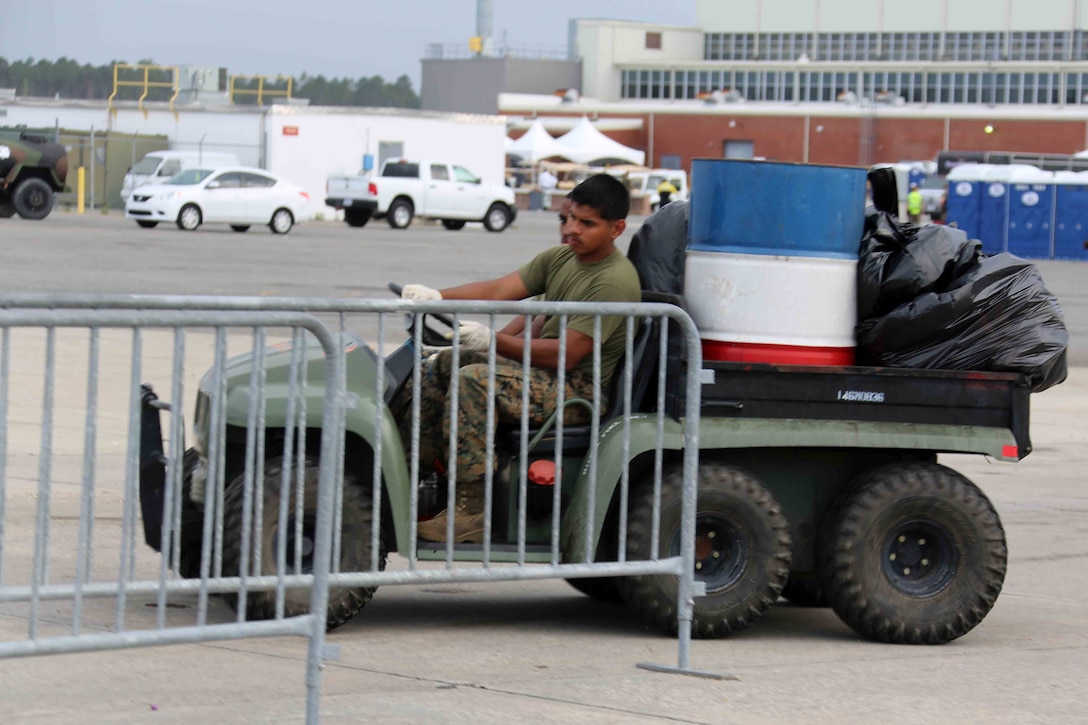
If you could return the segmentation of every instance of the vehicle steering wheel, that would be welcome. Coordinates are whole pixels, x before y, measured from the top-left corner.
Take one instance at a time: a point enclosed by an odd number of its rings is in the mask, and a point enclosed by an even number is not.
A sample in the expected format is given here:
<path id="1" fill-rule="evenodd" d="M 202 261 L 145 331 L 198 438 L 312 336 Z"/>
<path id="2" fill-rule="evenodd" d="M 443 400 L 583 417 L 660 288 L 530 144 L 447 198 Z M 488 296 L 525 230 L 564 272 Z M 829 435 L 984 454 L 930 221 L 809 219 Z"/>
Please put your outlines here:
<path id="1" fill-rule="evenodd" d="M 426 324 L 426 320 L 429 316 L 452 330 L 455 326 L 454 321 L 446 315 L 437 313 L 429 313 L 421 314 L 408 313 L 408 329 L 414 334 L 414 327 L 417 322 L 422 325 L 421 337 L 424 345 L 439 347 L 447 347 L 451 345 L 450 338 L 435 330 Z M 399 297 L 403 289 L 402 285 L 390 282 L 387 287 L 392 293 Z"/>

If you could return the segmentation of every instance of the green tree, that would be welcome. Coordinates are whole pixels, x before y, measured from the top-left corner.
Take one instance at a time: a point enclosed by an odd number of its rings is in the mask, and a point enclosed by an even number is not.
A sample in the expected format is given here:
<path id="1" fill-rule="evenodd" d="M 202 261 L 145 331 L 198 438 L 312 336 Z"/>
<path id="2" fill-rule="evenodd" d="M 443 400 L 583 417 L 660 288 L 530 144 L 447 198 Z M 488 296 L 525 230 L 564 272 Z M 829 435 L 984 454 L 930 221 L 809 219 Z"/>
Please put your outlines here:
<path id="1" fill-rule="evenodd" d="M 118 60 L 102 66 L 82 65 L 64 56 L 54 61 L 30 58 L 10 61 L 0 56 L 0 87 L 14 88 L 20 96 L 102 100 L 109 98 L 114 89 L 114 64 L 129 64 Z M 420 100 L 406 74 L 391 84 L 378 75 L 354 79 L 346 77 L 327 79 L 324 75 L 311 76 L 304 71 L 299 77 L 292 79 L 292 96 L 309 100 L 312 105 L 345 106 L 373 106 L 403 108 L 420 108 Z M 142 81 L 144 72 L 138 70 L 118 69 L 118 81 Z M 138 87 L 123 86 L 118 89 L 118 99 L 135 100 L 143 93 Z M 164 101 L 171 97 L 169 88 L 151 88 L 146 100 Z M 147 79 L 154 82 L 167 82 L 171 80 L 171 72 L 164 70 L 152 70 Z M 257 80 L 239 79 L 235 87 L 257 91 Z M 265 90 L 280 90 L 286 88 L 286 80 L 278 82 L 273 79 L 265 82 Z M 257 104 L 256 95 L 242 95 L 235 98 L 237 104 Z M 140 59 L 136 65 L 155 65 L 151 59 Z"/>

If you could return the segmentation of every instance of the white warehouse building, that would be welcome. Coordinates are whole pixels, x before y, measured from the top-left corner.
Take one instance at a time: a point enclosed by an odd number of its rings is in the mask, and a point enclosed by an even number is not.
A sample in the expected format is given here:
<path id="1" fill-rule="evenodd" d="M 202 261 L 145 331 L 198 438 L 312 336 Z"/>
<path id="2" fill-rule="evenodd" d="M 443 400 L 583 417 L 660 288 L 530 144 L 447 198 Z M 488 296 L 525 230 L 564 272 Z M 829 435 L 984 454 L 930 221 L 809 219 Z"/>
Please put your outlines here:
<path id="1" fill-rule="evenodd" d="M 804 103 L 860 98 L 909 103 L 1088 105 L 1088 3 L 1076 0 L 744 0 L 697 0 L 696 28 L 601 20 L 571 20 L 570 57 L 582 59 L 583 95 L 607 101 L 634 99 L 692 99 L 718 91 L 738 100 Z"/>

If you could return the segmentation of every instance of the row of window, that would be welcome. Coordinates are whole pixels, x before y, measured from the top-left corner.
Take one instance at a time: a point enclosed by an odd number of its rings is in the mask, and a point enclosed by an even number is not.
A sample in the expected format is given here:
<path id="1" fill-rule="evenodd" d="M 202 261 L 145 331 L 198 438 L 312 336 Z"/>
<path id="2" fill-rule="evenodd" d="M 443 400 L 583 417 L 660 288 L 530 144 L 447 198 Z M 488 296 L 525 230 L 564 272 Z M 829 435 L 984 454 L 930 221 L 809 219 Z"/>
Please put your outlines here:
<path id="1" fill-rule="evenodd" d="M 851 33 L 706 33 L 704 39 L 704 60 L 743 60 L 792 61 L 805 56 L 812 60 L 837 61 L 933 61 L 944 60 L 967 61 L 1051 61 L 1088 60 L 1088 33 L 1080 30 L 1064 31 L 971 32 Z"/>
<path id="2" fill-rule="evenodd" d="M 621 97 L 629 99 L 693 99 L 713 91 L 732 91 L 750 101 L 836 101 L 851 93 L 856 98 L 893 100 L 896 96 L 910 103 L 1024 104 L 1060 104 L 1088 105 L 1088 73 L 1065 73 L 943 72 L 929 73 L 885 72 L 683 71 L 642 69 L 621 71 Z"/>

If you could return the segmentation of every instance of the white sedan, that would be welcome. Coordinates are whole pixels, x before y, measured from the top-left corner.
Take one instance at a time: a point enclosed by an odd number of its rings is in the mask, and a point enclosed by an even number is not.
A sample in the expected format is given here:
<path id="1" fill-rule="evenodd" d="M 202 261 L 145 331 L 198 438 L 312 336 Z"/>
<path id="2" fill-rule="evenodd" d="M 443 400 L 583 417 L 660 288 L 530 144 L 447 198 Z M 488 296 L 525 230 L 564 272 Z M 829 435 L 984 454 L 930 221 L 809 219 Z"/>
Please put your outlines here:
<path id="1" fill-rule="evenodd" d="M 193 231 L 203 223 L 227 223 L 235 232 L 245 232 L 254 224 L 267 224 L 275 234 L 286 234 L 294 224 L 310 218 L 310 197 L 304 190 L 264 170 L 252 168 L 223 168 L 214 170 L 194 168 L 184 171 L 161 184 L 141 186 L 133 190 L 125 205 L 125 217 L 134 220 L 142 227 L 153 228 L 160 222 L 174 221 L 181 230 Z"/>

